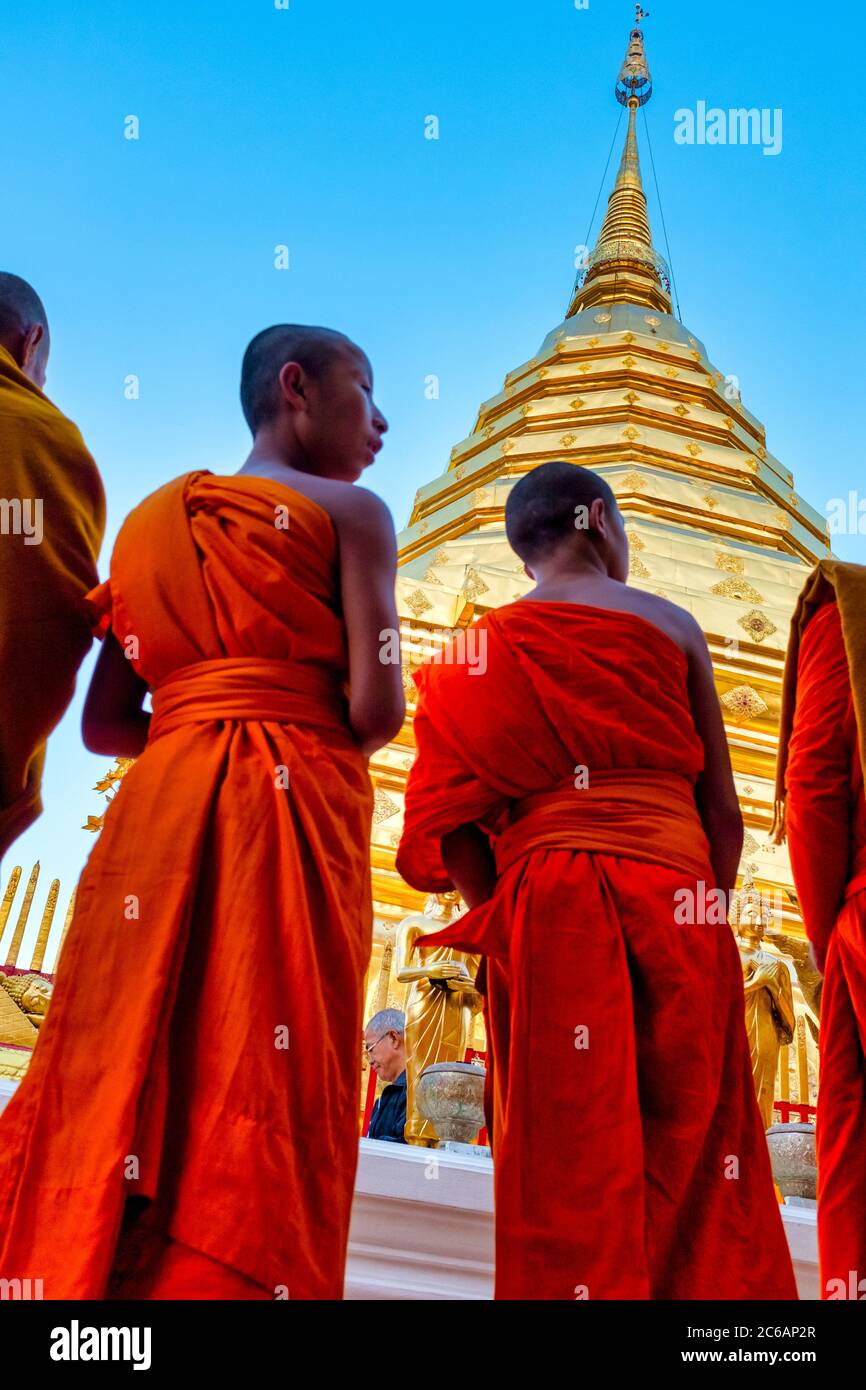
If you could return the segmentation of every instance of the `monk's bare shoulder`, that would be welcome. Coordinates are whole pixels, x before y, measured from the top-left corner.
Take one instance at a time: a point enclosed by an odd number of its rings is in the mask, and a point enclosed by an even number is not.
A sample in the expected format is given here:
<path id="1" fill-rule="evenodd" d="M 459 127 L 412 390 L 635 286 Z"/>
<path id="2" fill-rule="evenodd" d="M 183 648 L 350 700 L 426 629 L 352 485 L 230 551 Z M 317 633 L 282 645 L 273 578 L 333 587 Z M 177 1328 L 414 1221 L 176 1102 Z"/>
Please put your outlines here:
<path id="1" fill-rule="evenodd" d="M 685 609 L 660 595 L 652 594 L 636 588 L 628 588 L 630 610 L 660 628 L 678 645 L 687 657 L 694 657 L 705 644 L 702 630 L 693 616 Z"/>
<path id="2" fill-rule="evenodd" d="M 393 542 L 395 538 L 395 530 L 392 516 L 387 505 L 379 496 L 368 489 L 355 484 L 341 483 L 331 480 L 319 480 L 329 483 L 333 491 L 328 498 L 327 508 L 340 534 L 348 538 L 368 536 L 373 543 L 386 539 Z"/>

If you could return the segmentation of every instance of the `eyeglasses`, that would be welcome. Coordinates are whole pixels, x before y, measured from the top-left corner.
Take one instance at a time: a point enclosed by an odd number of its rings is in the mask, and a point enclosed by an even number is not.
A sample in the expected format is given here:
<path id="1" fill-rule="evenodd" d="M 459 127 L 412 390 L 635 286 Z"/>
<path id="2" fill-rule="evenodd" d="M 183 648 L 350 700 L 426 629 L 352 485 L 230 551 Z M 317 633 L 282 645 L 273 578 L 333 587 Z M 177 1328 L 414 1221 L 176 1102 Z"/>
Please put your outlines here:
<path id="1" fill-rule="evenodd" d="M 364 1049 L 366 1055 L 369 1059 L 375 1049 L 385 1038 L 389 1036 L 388 1031 L 371 1044 L 365 1044 Z"/>

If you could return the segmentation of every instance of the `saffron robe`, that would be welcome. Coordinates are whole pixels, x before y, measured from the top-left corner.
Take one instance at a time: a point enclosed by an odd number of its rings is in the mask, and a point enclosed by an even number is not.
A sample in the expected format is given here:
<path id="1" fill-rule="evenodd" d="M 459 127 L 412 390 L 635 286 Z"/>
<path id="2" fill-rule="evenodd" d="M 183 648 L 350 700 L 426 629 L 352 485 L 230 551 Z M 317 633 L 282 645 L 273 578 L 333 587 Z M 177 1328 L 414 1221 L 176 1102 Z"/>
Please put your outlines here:
<path id="1" fill-rule="evenodd" d="M 358 1070 L 363 982 L 373 929 L 368 857 L 373 795 L 364 758 L 348 727 L 345 702 L 346 638 L 339 604 L 337 535 L 328 513 L 295 491 L 270 480 L 193 473 L 160 489 L 131 513 L 117 539 L 109 580 L 93 598 L 154 694 L 149 742 L 125 777 L 84 871 L 52 1002 L 28 1071 L 0 1120 L 0 1276 L 38 1271 L 47 1298 L 101 1298 L 110 1283 L 126 1195 L 151 1199 L 148 1228 L 251 1281 L 273 1297 L 340 1298 L 358 1142 Z"/>
<path id="2" fill-rule="evenodd" d="M 47 739 L 73 698 L 77 670 L 93 639 L 84 596 L 97 582 L 97 560 L 105 525 L 105 500 L 99 472 L 77 429 L 18 367 L 10 353 L 0 346 L 0 506 L 3 510 L 0 538 L 0 858 L 42 812 L 41 787 Z"/>
<path id="3" fill-rule="evenodd" d="M 570 604 L 520 600 L 480 619 L 475 666 L 455 658 L 453 647 L 417 672 L 416 760 L 410 773 L 398 869 L 415 888 L 438 892 L 453 887 L 441 856 L 441 837 L 464 822 L 475 822 L 491 837 L 499 875 L 492 897 L 427 941 L 485 953 L 488 1036 L 488 1121 L 493 1130 L 497 1299 L 795 1299 L 797 1295 L 754 1090 L 744 1022 L 744 995 L 739 955 L 728 923 L 699 920 L 714 879 L 693 792 L 704 754 L 689 712 L 686 657 L 667 635 L 637 615 Z M 674 911 L 690 898 L 696 909 L 684 925 Z"/>
<path id="4" fill-rule="evenodd" d="M 817 609 L 801 634 L 797 664 L 796 702 L 785 776 L 785 822 L 794 877 L 806 930 L 825 971 L 819 1039 L 820 1063 L 816 1132 L 818 1167 L 818 1233 L 822 1297 L 864 1297 L 866 1289 L 866 1251 L 866 801 L 851 678 L 838 605 L 832 599 Z M 858 1289 L 851 1293 L 851 1272 Z"/>

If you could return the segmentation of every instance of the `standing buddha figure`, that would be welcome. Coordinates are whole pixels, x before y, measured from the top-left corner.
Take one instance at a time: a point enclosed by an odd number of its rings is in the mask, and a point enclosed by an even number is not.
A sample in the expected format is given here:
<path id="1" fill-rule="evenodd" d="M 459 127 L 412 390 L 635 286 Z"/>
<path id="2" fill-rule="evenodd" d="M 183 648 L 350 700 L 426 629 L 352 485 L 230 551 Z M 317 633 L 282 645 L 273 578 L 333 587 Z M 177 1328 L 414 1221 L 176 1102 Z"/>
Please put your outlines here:
<path id="1" fill-rule="evenodd" d="M 481 957 L 461 952 L 452 947 L 415 948 L 418 937 L 443 927 L 454 917 L 460 915 L 460 896 L 455 891 L 432 895 L 427 899 L 423 913 L 412 914 L 401 922 L 396 934 L 396 980 L 410 985 L 405 1004 L 406 1026 L 407 1120 L 404 1133 L 407 1143 L 435 1148 L 437 1136 L 432 1125 L 420 1115 L 415 1102 L 418 1079 L 425 1068 L 436 1063 L 463 1062 L 471 1039 L 474 1017 L 482 1008 L 482 999 L 473 985 Z"/>

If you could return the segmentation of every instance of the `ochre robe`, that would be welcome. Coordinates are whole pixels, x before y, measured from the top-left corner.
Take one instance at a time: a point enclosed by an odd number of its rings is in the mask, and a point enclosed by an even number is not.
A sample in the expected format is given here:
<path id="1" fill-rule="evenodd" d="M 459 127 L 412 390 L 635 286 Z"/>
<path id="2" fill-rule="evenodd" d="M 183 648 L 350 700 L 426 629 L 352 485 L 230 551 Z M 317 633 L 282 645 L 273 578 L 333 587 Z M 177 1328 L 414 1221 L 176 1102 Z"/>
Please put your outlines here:
<path id="1" fill-rule="evenodd" d="M 7 350 L 0 347 L 0 656 L 0 857 L 42 812 L 41 785 L 47 739 L 73 698 L 77 670 L 93 639 L 84 597 L 97 581 L 96 564 L 105 526 L 105 501 L 100 475 L 77 429 L 20 370 Z"/>
<path id="2" fill-rule="evenodd" d="M 521 600 L 480 619 L 474 671 L 454 650 L 418 671 L 417 758 L 410 774 L 398 868 L 412 886 L 433 892 L 452 888 L 440 851 L 441 836 L 465 822 L 476 822 L 491 835 L 499 874 L 493 897 L 427 940 L 485 953 L 496 1221 L 496 1297 L 507 1299 L 794 1299 L 796 1291 L 754 1090 L 745 1030 L 742 973 L 733 934 L 726 923 L 678 925 L 674 915 L 682 889 L 691 892 L 696 914 L 714 879 L 692 789 L 704 756 L 689 710 L 686 658 L 669 637 L 640 617 L 579 605 Z"/>
<path id="3" fill-rule="evenodd" d="M 837 603 L 829 600 L 809 619 L 799 643 L 795 710 L 787 760 L 785 818 L 792 867 L 804 923 L 825 972 L 821 1012 L 817 1130 L 818 1180 L 818 1228 L 822 1297 L 851 1297 L 851 1290 L 864 1281 L 854 1297 L 866 1297 L 866 804 L 851 681 Z"/>
<path id="4" fill-rule="evenodd" d="M 200 1288 L 214 1289 L 213 1266 L 224 1266 L 226 1297 L 249 1280 L 263 1297 L 340 1298 L 357 1152 L 362 989 L 373 927 L 368 863 L 372 792 L 364 758 L 345 721 L 346 639 L 339 603 L 337 538 L 331 519 L 318 505 L 272 480 L 193 473 L 164 487 L 136 508 L 120 532 L 109 578 L 93 598 L 154 692 L 150 739 L 124 780 L 83 874 L 52 1003 L 28 1072 L 0 1120 L 0 1277 L 42 1277 L 46 1298 L 95 1298 L 143 1286 L 150 1297 L 177 1296 L 177 1270 L 199 1253 Z M 117 1251 L 126 1195 L 153 1199 L 142 1219 L 127 1222 Z M 133 1247 L 149 1249 L 162 1271 L 137 1267 Z"/>

